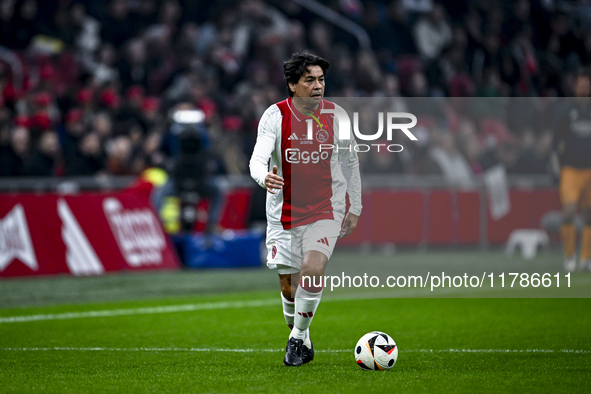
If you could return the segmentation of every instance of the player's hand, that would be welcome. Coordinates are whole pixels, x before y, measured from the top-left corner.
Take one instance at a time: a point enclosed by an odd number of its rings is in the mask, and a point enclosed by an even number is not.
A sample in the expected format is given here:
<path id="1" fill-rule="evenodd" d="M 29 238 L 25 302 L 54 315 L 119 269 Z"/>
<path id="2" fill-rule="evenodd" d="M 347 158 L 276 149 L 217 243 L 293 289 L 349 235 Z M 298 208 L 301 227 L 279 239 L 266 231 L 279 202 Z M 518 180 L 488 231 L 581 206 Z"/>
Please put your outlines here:
<path id="1" fill-rule="evenodd" d="M 278 189 L 277 190 L 282 188 L 284 184 L 284 179 L 280 176 L 278 174 L 278 170 L 276 165 L 275 165 L 265 178 L 265 186 L 268 192 L 272 194 L 275 194 L 275 189 Z"/>
<path id="2" fill-rule="evenodd" d="M 344 238 L 350 234 L 357 227 L 358 219 L 359 221 L 359 216 L 351 213 L 349 212 L 346 217 L 343 223 L 340 233 L 339 238 Z"/>

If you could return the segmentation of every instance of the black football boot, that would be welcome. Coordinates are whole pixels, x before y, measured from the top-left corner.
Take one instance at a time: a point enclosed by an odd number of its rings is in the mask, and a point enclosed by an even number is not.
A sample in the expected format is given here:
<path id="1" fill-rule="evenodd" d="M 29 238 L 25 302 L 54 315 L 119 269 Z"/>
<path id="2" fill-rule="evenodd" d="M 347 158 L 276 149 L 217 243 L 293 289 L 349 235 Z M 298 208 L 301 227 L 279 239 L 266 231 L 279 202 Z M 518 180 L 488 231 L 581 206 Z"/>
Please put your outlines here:
<path id="1" fill-rule="evenodd" d="M 302 352 L 303 340 L 292 337 L 287 343 L 286 350 L 286 354 L 284 360 L 284 364 L 287 366 L 299 366 L 303 364 L 302 356 Z"/>
<path id="2" fill-rule="evenodd" d="M 306 347 L 308 346 L 302 345 L 301 350 L 301 356 L 303 364 L 305 364 L 311 362 L 314 358 L 314 347 L 312 343 L 310 348 Z"/>

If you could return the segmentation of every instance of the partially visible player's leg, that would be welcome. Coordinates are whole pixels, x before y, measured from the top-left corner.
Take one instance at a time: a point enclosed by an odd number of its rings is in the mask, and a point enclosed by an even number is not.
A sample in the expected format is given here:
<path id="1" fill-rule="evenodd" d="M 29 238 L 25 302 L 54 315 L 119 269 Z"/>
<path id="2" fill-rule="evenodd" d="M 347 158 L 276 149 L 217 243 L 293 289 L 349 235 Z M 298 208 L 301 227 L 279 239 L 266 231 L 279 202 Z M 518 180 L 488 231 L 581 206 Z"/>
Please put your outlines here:
<path id="1" fill-rule="evenodd" d="M 285 320 L 289 328 L 293 328 L 294 323 L 295 305 L 295 295 L 298 284 L 302 258 L 301 247 L 298 250 L 298 242 L 293 242 L 293 235 L 291 230 L 286 230 L 282 228 L 269 226 L 267 229 L 266 240 L 268 251 L 267 262 L 267 266 L 272 269 L 277 269 L 281 288 L 280 297 L 282 301 L 283 312 Z M 289 359 L 283 361 L 288 365 L 300 365 L 302 364 L 300 347 L 296 347 L 292 352 Z M 288 342 L 288 349 L 291 347 Z"/>
<path id="2" fill-rule="evenodd" d="M 294 325 L 290 336 L 295 338 L 304 340 L 308 329 L 321 299 L 323 286 L 322 281 L 328 258 L 324 253 L 314 250 L 309 250 L 304 255 L 301 274 L 300 285 L 296 291 Z"/>
<path id="3" fill-rule="evenodd" d="M 302 349 L 302 364 L 311 361 L 314 356 L 313 345 L 309 337 L 309 328 L 322 297 L 324 271 L 327 263 L 334 249 L 340 230 L 340 222 L 335 220 L 322 220 L 306 226 L 301 230 L 302 247 L 304 251 L 299 281 L 299 286 L 296 291 L 295 302 L 294 326 L 290 334 L 290 341 L 298 341 Z"/>
<path id="4" fill-rule="evenodd" d="M 312 361 L 314 357 L 314 348 L 310 337 L 309 328 L 310 324 L 320 302 L 322 294 L 322 285 L 320 285 L 328 257 L 322 253 L 317 251 L 309 251 L 304 254 L 300 283 L 295 293 L 294 314 L 293 327 L 289 337 L 284 364 L 290 366 L 298 366 Z"/>
<path id="5" fill-rule="evenodd" d="M 295 294 L 298 286 L 299 278 L 299 273 L 295 273 L 293 274 L 279 274 L 281 289 L 281 294 L 284 316 L 289 329 L 292 330 L 294 326 L 295 302 Z M 313 347 L 310 337 L 309 328 L 306 332 L 305 338 L 303 342 L 303 363 L 310 362 L 314 358 Z M 278 268 L 279 273 L 283 271 Z"/>
<path id="6" fill-rule="evenodd" d="M 581 239 L 581 248 L 579 265 L 579 269 L 584 270 L 591 270 L 591 180 L 588 180 L 584 189 L 581 201 L 583 209 L 584 222 L 584 226 Z M 591 177 L 591 169 L 588 173 L 588 177 Z"/>
<path id="7" fill-rule="evenodd" d="M 570 272 L 576 270 L 576 254 L 575 252 L 577 236 L 574 220 L 576 213 L 576 203 L 563 204 L 562 215 L 563 213 L 563 222 L 561 228 L 561 238 L 563 243 L 564 265 L 565 270 Z"/>
<path id="8" fill-rule="evenodd" d="M 299 272 L 290 274 L 287 273 L 279 274 L 281 289 L 281 295 L 285 320 L 289 328 L 293 331 L 294 326 L 296 305 L 295 299 L 297 292 Z M 313 350 L 310 355 L 310 349 L 312 349 L 311 342 L 309 338 L 309 330 L 306 330 L 302 339 L 290 337 L 286 348 L 286 354 L 284 360 L 284 364 L 288 366 L 298 366 L 310 361 L 313 359 Z M 279 271 L 288 272 L 284 269 Z"/>
<path id="9" fill-rule="evenodd" d="M 585 219 L 585 223 L 582 234 L 581 241 L 581 249 L 580 256 L 579 269 L 584 270 L 591 270 L 591 208 L 587 208 L 584 213 Z"/>
<path id="10" fill-rule="evenodd" d="M 294 324 L 295 302 L 295 294 L 299 277 L 299 273 L 292 273 L 288 272 L 284 269 L 278 268 L 281 291 L 281 295 L 284 317 L 289 328 L 292 329 Z"/>
<path id="11" fill-rule="evenodd" d="M 303 339 L 306 331 L 311 323 L 322 296 L 323 284 L 323 278 L 326 265 L 333 252 L 340 230 L 340 221 L 334 220 L 320 220 L 304 227 L 302 235 L 302 246 L 304 253 L 300 274 L 300 285 L 296 291 L 294 325 L 291 336 L 296 338 Z"/>
<path id="12" fill-rule="evenodd" d="M 564 268 L 568 271 L 574 271 L 577 266 L 575 250 L 577 237 L 574 219 L 576 214 L 578 202 L 582 191 L 582 186 L 578 172 L 575 168 L 563 167 L 561 171 L 560 190 L 560 195 L 562 207 L 563 222 L 561 228 L 561 238 L 563 243 L 564 257 Z"/>

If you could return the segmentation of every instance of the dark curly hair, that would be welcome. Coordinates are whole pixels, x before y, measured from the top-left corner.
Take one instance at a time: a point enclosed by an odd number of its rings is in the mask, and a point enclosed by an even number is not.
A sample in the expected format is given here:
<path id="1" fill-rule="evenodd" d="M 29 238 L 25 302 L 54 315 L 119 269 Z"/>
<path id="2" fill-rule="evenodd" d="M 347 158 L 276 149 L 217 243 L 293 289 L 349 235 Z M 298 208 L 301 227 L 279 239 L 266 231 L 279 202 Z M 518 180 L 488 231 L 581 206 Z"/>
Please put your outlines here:
<path id="1" fill-rule="evenodd" d="M 283 66 L 287 89 L 289 96 L 292 97 L 293 93 L 289 87 L 289 83 L 297 84 L 302 75 L 306 72 L 308 72 L 308 66 L 315 65 L 320 66 L 326 76 L 327 71 L 330 67 L 330 63 L 326 60 L 307 51 L 293 53 L 291 58 L 284 62 Z"/>

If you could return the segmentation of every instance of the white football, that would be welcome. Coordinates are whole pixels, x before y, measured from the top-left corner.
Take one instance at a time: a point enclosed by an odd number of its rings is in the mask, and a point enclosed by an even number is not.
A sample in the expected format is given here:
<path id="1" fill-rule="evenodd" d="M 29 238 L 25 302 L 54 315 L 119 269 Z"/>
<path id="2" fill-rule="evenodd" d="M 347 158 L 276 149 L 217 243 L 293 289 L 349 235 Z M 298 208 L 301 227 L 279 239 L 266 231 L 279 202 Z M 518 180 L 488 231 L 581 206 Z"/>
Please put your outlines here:
<path id="1" fill-rule="evenodd" d="M 396 363 L 398 355 L 398 349 L 396 343 L 388 334 L 378 331 L 373 331 L 362 336 L 357 343 L 354 350 L 356 363 L 364 370 L 387 370 L 392 368 Z"/>

